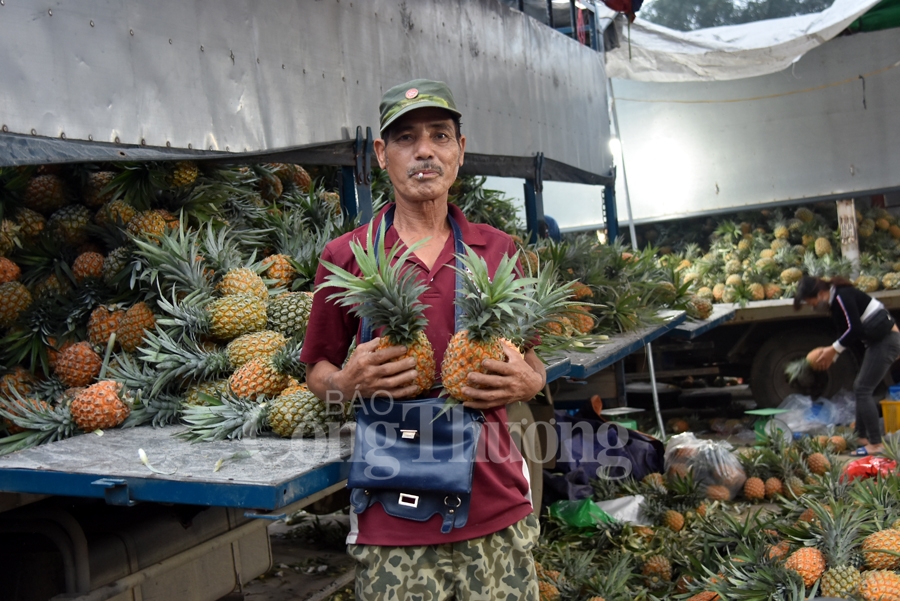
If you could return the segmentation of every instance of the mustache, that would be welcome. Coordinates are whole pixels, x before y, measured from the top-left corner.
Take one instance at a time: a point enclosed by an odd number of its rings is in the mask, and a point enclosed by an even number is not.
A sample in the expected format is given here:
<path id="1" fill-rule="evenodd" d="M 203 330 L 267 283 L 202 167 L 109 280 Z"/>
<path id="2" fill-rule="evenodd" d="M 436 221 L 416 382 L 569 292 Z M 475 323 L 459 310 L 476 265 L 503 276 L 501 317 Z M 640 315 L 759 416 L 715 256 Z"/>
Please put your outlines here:
<path id="1" fill-rule="evenodd" d="M 442 167 L 439 165 L 427 161 L 407 170 L 408 177 L 414 177 L 418 173 L 424 171 L 433 171 L 440 175 L 444 174 Z"/>

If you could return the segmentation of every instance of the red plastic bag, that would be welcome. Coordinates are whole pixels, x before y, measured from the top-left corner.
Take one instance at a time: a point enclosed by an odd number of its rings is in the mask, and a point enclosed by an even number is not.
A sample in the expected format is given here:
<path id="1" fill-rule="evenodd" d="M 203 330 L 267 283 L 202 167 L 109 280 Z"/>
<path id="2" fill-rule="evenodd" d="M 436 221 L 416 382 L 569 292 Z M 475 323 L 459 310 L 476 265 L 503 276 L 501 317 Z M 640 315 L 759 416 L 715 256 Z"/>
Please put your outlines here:
<path id="1" fill-rule="evenodd" d="M 897 468 L 897 462 L 880 456 L 866 456 L 850 462 L 844 468 L 842 477 L 845 477 L 852 481 L 859 478 L 871 478 L 879 475 L 883 476 L 887 476 Z"/>

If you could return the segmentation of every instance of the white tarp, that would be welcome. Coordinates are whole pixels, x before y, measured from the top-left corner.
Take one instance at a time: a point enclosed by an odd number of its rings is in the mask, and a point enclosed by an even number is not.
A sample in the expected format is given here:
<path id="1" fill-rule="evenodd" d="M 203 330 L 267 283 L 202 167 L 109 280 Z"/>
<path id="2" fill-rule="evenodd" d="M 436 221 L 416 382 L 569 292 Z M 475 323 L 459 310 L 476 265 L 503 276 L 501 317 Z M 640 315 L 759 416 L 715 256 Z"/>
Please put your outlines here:
<path id="1" fill-rule="evenodd" d="M 780 71 L 790 66 L 806 53 L 841 33 L 850 23 L 873 7 L 880 0 L 835 0 L 831 7 L 819 13 L 683 32 L 660 26 L 638 17 L 629 29 L 620 17 L 616 22 L 620 35 L 621 47 L 607 53 L 607 71 L 609 77 L 654 82 L 677 82 L 727 80 L 758 76 Z M 597 8 L 598 18 L 610 17 L 613 13 L 598 3 Z"/>

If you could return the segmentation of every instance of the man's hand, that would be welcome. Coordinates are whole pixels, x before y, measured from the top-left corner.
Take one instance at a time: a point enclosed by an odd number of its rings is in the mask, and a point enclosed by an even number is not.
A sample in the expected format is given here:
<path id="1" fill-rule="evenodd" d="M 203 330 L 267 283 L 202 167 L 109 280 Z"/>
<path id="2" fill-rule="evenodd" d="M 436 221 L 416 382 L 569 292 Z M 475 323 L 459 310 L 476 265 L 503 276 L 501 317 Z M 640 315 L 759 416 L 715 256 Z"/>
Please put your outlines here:
<path id="1" fill-rule="evenodd" d="M 397 361 L 406 351 L 405 346 L 393 346 L 378 350 L 379 339 L 377 338 L 357 347 L 343 368 L 337 368 L 326 362 L 317 363 L 313 370 L 318 372 L 320 364 L 328 373 L 316 373 L 315 381 L 322 381 L 323 393 L 338 391 L 342 396 L 342 400 L 348 401 L 356 395 L 366 398 L 376 395 L 382 396 L 389 395 L 395 399 L 413 395 L 417 389 L 414 381 L 417 375 L 415 358 L 410 357 Z M 320 393 L 310 386 L 314 393 Z"/>
<path id="2" fill-rule="evenodd" d="M 463 387 L 463 393 L 475 400 L 464 402 L 466 406 L 476 409 L 488 409 L 519 401 L 526 401 L 534 397 L 544 387 L 544 376 L 543 365 L 531 350 L 524 357 L 508 342 L 504 341 L 503 345 L 508 361 L 504 362 L 491 359 L 484 360 L 483 365 L 491 373 L 485 374 L 470 371 L 467 381 L 470 386 Z"/>

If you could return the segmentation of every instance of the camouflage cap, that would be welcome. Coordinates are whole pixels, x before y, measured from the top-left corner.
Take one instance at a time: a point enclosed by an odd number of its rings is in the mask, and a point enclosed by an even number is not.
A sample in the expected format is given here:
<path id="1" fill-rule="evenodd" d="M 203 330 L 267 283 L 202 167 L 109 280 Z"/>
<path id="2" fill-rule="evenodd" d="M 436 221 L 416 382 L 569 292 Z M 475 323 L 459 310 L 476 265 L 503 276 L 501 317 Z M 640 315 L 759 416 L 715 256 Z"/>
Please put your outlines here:
<path id="1" fill-rule="evenodd" d="M 383 132 L 392 123 L 404 114 L 417 109 L 433 107 L 444 109 L 458 116 L 462 116 L 456 107 L 452 94 L 449 88 L 444 82 L 421 79 L 417 79 L 393 87 L 385 93 L 380 104 L 380 131 Z"/>

